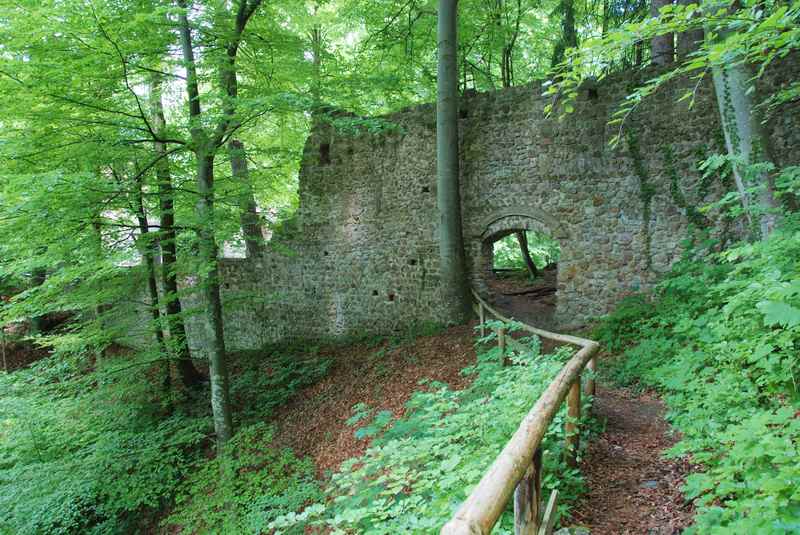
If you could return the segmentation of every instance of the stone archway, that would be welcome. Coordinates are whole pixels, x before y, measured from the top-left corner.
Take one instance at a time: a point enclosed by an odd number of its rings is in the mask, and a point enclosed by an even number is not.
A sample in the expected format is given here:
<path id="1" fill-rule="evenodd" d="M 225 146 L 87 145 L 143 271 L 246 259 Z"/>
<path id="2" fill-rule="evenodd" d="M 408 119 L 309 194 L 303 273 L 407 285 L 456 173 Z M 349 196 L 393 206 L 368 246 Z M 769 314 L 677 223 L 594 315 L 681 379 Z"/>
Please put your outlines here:
<path id="1" fill-rule="evenodd" d="M 468 245 L 470 262 L 470 277 L 473 287 L 484 297 L 492 299 L 490 284 L 495 276 L 493 260 L 495 242 L 518 231 L 533 231 L 550 237 L 558 241 L 561 248 L 561 258 L 558 263 L 569 262 L 569 236 L 565 228 L 555 218 L 543 211 L 520 207 L 512 207 L 498 210 L 483 220 L 480 234 L 470 237 Z M 556 287 L 555 304 L 551 312 L 543 313 L 542 319 L 533 322 L 544 328 L 553 328 L 558 322 L 564 308 L 558 294 L 564 287 L 560 272 L 556 272 L 554 282 Z M 523 318 L 527 321 L 532 318 Z"/>

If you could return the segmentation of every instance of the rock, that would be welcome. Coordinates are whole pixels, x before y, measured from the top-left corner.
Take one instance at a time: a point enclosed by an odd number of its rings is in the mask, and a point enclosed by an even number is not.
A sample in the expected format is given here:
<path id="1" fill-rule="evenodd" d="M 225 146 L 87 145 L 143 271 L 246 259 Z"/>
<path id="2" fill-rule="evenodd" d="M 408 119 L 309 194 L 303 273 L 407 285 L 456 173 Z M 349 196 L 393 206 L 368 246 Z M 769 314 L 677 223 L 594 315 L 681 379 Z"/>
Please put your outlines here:
<path id="1" fill-rule="evenodd" d="M 590 535 L 590 530 L 584 527 L 580 526 L 574 526 L 562 528 L 554 532 L 554 535 Z"/>

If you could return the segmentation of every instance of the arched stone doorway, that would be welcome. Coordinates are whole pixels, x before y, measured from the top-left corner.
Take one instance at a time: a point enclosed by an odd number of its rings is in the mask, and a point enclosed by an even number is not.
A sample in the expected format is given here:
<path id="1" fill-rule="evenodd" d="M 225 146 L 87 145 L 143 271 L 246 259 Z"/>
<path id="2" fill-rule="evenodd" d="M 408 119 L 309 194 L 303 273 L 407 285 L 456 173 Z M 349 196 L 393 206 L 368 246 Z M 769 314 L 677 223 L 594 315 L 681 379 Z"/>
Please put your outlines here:
<path id="1" fill-rule="evenodd" d="M 569 262 L 568 236 L 566 230 L 549 214 L 527 208 L 506 208 L 490 215 L 481 225 L 482 232 L 469 240 L 471 268 L 471 281 L 475 289 L 499 309 L 519 319 L 543 328 L 554 328 L 560 324 L 564 284 L 561 278 L 559 266 Z M 505 273 L 496 264 L 496 246 L 502 242 L 513 239 L 517 232 L 530 236 L 545 236 L 557 242 L 560 249 L 559 263 L 540 270 L 534 278 Z"/>

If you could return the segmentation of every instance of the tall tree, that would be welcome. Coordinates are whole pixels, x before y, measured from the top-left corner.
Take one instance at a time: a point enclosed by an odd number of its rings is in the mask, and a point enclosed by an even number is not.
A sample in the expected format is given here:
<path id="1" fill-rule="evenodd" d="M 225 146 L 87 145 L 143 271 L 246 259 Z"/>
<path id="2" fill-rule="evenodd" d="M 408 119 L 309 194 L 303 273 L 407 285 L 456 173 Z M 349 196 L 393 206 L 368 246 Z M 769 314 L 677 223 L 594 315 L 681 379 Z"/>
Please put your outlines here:
<path id="1" fill-rule="evenodd" d="M 150 299 L 149 305 L 152 321 L 153 330 L 155 334 L 157 350 L 164 360 L 162 383 L 164 390 L 168 392 L 171 387 L 171 371 L 166 349 L 164 330 L 161 317 L 160 304 L 155 263 L 155 254 L 157 247 L 157 242 L 152 236 L 143 197 L 143 174 L 137 168 L 133 177 L 132 204 L 132 210 L 135 214 L 139 228 L 139 234 L 137 242 L 142 257 L 146 275 L 148 292 Z M 111 171 L 116 174 L 112 166 Z"/>
<path id="2" fill-rule="evenodd" d="M 578 37 L 576 28 L 574 0 L 561 0 L 556 11 L 556 13 L 561 15 L 561 34 L 554 47 L 553 55 L 551 63 L 551 67 L 555 67 L 563 61 L 565 52 L 568 48 L 576 48 L 578 45 Z"/>
<path id="3" fill-rule="evenodd" d="M 245 242 L 246 255 L 249 259 L 261 256 L 265 248 L 261 221 L 258 213 L 248 166 L 246 151 L 243 142 L 237 139 L 232 139 L 228 144 L 228 151 L 230 160 L 232 175 L 240 192 L 239 193 L 240 224 Z"/>
<path id="4" fill-rule="evenodd" d="M 651 39 L 651 60 L 654 65 L 666 65 L 671 64 L 674 60 L 675 49 L 674 42 L 674 33 L 662 33 L 655 36 Z M 650 15 L 654 18 L 658 18 L 662 8 L 672 4 L 672 0 L 651 0 Z"/>
<path id="5" fill-rule="evenodd" d="M 437 203 L 439 218 L 440 271 L 444 293 L 453 321 L 462 322 L 469 318 L 470 300 L 466 279 L 465 258 L 464 253 L 459 180 L 458 90 L 457 29 L 457 0 L 439 0 L 438 21 L 438 51 L 436 124 L 437 158 Z"/>
<path id="6" fill-rule="evenodd" d="M 161 251 L 161 280 L 166 324 L 170 335 L 168 346 L 174 358 L 179 375 L 184 386 L 191 388 L 196 387 L 205 379 L 192 362 L 183 316 L 182 306 L 178 296 L 177 236 L 175 228 L 175 196 L 167 144 L 159 139 L 165 138 L 166 126 L 162 94 L 162 74 L 153 72 L 150 82 L 150 99 L 152 127 L 158 139 L 154 140 L 153 146 L 157 161 L 155 169 L 158 186 L 160 229 L 159 244 Z"/>
<path id="7" fill-rule="evenodd" d="M 196 161 L 196 184 L 199 195 L 196 209 L 199 226 L 198 236 L 201 260 L 204 264 L 205 276 L 202 283 L 206 305 L 204 324 L 209 355 L 209 366 L 211 389 L 211 403 L 218 448 L 231 438 L 233 431 L 229 389 L 229 378 L 227 368 L 219 274 L 218 247 L 215 236 L 214 205 L 215 201 L 214 186 L 214 158 L 228 131 L 227 118 L 221 120 L 210 133 L 203 125 L 206 118 L 201 107 L 198 72 L 191 26 L 188 17 L 189 7 L 186 0 L 179 0 L 179 32 L 183 59 L 186 71 L 186 89 L 191 126 L 190 133 Z M 237 33 L 233 35 L 234 42 L 225 47 L 225 52 L 228 57 L 225 62 L 234 62 L 244 26 L 251 15 L 248 2 L 241 0 L 238 5 L 236 24 Z M 221 74 L 222 85 L 227 86 L 231 74 L 225 65 Z"/>
<path id="8" fill-rule="evenodd" d="M 524 230 L 520 231 L 516 231 L 515 234 L 519 247 L 527 268 L 531 277 L 534 278 L 538 276 L 538 269 L 533 260 L 530 253 L 526 232 Z"/>
<path id="9" fill-rule="evenodd" d="M 752 224 L 757 227 L 761 237 L 767 237 L 775 228 L 778 221 L 779 205 L 774 193 L 775 187 L 774 180 L 769 169 L 753 168 L 752 164 L 763 162 L 774 164 L 775 160 L 767 131 L 764 127 L 760 111 L 754 101 L 756 76 L 747 60 L 732 51 L 725 63 L 715 64 L 712 68 L 713 82 L 728 155 L 732 158 L 734 179 L 746 214 Z M 730 31 L 716 33 L 709 32 L 708 38 L 724 41 L 732 36 Z"/>

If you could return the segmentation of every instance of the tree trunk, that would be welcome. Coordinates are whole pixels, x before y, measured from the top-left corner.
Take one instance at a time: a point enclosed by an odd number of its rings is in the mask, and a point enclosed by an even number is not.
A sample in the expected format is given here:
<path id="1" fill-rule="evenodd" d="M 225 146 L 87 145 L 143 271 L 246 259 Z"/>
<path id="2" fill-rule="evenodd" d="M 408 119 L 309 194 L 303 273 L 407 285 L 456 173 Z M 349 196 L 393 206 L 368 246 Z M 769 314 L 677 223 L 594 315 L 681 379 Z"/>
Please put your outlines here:
<path id="1" fill-rule="evenodd" d="M 685 59 L 688 55 L 697 50 L 702 43 L 704 38 L 704 33 L 702 29 L 696 29 L 679 33 L 677 36 L 677 56 L 679 60 Z M 687 5 L 697 3 L 695 0 L 678 0 L 678 3 L 682 5 Z"/>
<path id="2" fill-rule="evenodd" d="M 219 278 L 218 249 L 214 236 L 213 171 L 214 157 L 199 150 L 197 154 L 197 187 L 200 194 L 196 210 L 201 226 L 199 233 L 200 257 L 207 269 L 206 280 L 202 282 L 206 308 L 204 324 L 209 355 L 209 367 L 211 390 L 211 401 L 215 431 L 219 445 L 226 443 L 231 437 L 233 433 L 229 391 L 229 378 L 226 363 L 226 354 Z"/>
<path id="3" fill-rule="evenodd" d="M 764 162 L 776 163 L 769 137 L 762 123 L 762 118 L 753 100 L 755 93 L 755 77 L 750 65 L 740 57 L 727 58 L 724 65 L 711 65 L 715 92 L 728 155 L 742 161 L 732 166 L 735 181 L 744 210 L 754 234 L 760 233 L 761 238 L 765 238 L 773 231 L 779 220 L 779 204 L 774 195 L 774 178 L 767 172 L 754 173 L 748 170 L 748 165 Z M 729 29 L 715 31 L 718 42 L 723 44 L 734 31 Z M 748 190 L 758 188 L 754 194 Z M 716 9 L 715 5 L 708 9 Z M 710 38 L 706 32 L 706 39 Z"/>
<path id="4" fill-rule="evenodd" d="M 752 172 L 748 172 L 747 166 L 761 162 L 775 162 L 772 152 L 769 138 L 762 124 L 760 115 L 753 101 L 754 87 L 753 75 L 747 63 L 735 61 L 731 61 L 724 66 L 716 66 L 712 67 L 714 85 L 728 156 L 741 158 L 741 163 L 734 163 L 733 168 L 734 179 L 750 224 L 757 227 L 761 237 L 765 238 L 773 231 L 779 220 L 779 204 L 774 195 L 774 178 L 767 172 L 759 172 L 752 176 Z M 754 193 L 747 191 L 755 187 L 759 189 Z"/>
<path id="5" fill-rule="evenodd" d="M 206 265 L 207 272 L 202 284 L 206 305 L 204 320 L 209 356 L 211 392 L 211 403 L 218 450 L 228 441 L 233 434 L 229 390 L 219 280 L 219 269 L 214 231 L 214 208 L 213 171 L 214 155 L 217 148 L 210 143 L 201 125 L 202 114 L 191 30 L 188 20 L 186 0 L 180 0 L 179 29 L 181 45 L 186 72 L 186 86 L 190 117 L 193 121 L 191 133 L 197 168 L 196 181 L 199 194 L 196 211 L 200 225 L 198 233 L 201 259 Z"/>
<path id="6" fill-rule="evenodd" d="M 674 46 L 674 34 L 670 33 L 669 34 L 656 36 L 651 39 L 651 60 L 653 64 L 661 66 L 671 64 L 674 60 L 675 47 Z M 650 15 L 655 18 L 659 17 L 659 12 L 660 8 L 671 4 L 672 0 L 651 0 Z"/>
<path id="7" fill-rule="evenodd" d="M 170 336 L 169 345 L 174 354 L 177 369 L 183 385 L 188 388 L 196 388 L 205 380 L 204 376 L 197 370 L 192 361 L 182 313 L 182 306 L 178 296 L 177 271 L 177 239 L 174 224 L 174 193 L 166 144 L 157 140 L 154 144 L 155 155 L 159 160 L 156 166 L 161 231 L 159 243 L 161 250 L 162 261 L 161 278 L 166 321 Z M 166 127 L 163 109 L 160 75 L 155 75 L 151 83 L 151 101 L 153 129 L 160 135 Z"/>
<path id="8" fill-rule="evenodd" d="M 246 257 L 255 258 L 262 256 L 264 251 L 264 239 L 256 204 L 253 193 L 253 189 L 249 174 L 247 159 L 243 143 L 238 140 L 231 140 L 228 145 L 233 179 L 238 182 L 241 188 L 239 201 L 240 211 L 240 222 L 246 246 Z"/>
<path id="9" fill-rule="evenodd" d="M 575 23 L 575 15 L 574 0 L 561 0 L 558 9 L 562 14 L 562 32 L 560 37 L 554 46 L 553 55 L 551 61 L 551 67 L 556 68 L 564 59 L 567 48 L 576 48 L 578 44 L 577 33 Z"/>
<path id="10" fill-rule="evenodd" d="M 470 301 L 466 281 L 465 258 L 464 254 L 459 183 L 458 89 L 457 44 L 457 0 L 439 0 L 438 23 L 438 64 L 436 117 L 437 121 L 437 203 L 439 215 L 440 272 L 443 291 L 451 319 L 460 323 L 468 319 L 470 311 Z"/>
<path id="11" fill-rule="evenodd" d="M 157 284 L 154 254 L 156 245 L 149 235 L 149 227 L 143 201 L 141 177 L 135 183 L 134 195 L 135 211 L 140 233 L 139 240 L 139 249 L 142 255 L 146 273 L 150 303 L 150 308 L 156 342 L 159 354 L 164 359 L 163 380 L 163 387 L 166 393 L 171 389 L 171 372 L 165 342 L 163 327 L 161 320 L 160 303 Z"/>
<path id="12" fill-rule="evenodd" d="M 322 28 L 316 23 L 309 33 L 312 50 L 313 69 L 312 92 L 313 103 L 316 110 L 321 104 L 322 76 L 322 59 L 323 43 Z M 314 9 L 315 18 L 320 4 L 315 4 Z"/>
<path id="13" fill-rule="evenodd" d="M 526 264 L 526 266 L 532 278 L 538 277 L 538 270 L 530 255 L 526 233 L 525 231 L 517 231 L 515 233 L 521 252 Z"/>

